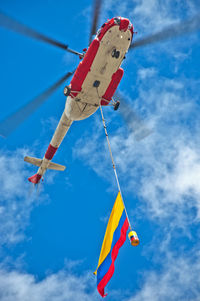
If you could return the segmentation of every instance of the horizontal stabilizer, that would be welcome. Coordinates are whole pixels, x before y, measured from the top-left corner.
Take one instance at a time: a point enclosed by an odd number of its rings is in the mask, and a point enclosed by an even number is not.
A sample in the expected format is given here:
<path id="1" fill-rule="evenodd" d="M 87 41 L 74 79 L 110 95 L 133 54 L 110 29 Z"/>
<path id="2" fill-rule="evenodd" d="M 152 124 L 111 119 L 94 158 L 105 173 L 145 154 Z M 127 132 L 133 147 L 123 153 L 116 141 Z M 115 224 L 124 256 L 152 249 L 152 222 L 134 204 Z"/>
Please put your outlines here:
<path id="1" fill-rule="evenodd" d="M 62 171 L 64 171 L 66 167 L 63 165 L 58 164 L 51 162 L 50 163 L 48 166 L 48 169 Z"/>
<path id="2" fill-rule="evenodd" d="M 24 159 L 24 161 L 34 165 L 40 167 L 42 163 L 42 159 L 35 158 L 33 157 L 25 156 Z"/>
<path id="3" fill-rule="evenodd" d="M 36 158 L 27 156 L 25 156 L 24 159 L 24 161 L 39 167 L 42 165 L 43 160 L 41 159 Z M 51 162 L 50 161 L 47 167 L 47 169 L 62 171 L 64 171 L 66 167 L 62 165 Z"/>

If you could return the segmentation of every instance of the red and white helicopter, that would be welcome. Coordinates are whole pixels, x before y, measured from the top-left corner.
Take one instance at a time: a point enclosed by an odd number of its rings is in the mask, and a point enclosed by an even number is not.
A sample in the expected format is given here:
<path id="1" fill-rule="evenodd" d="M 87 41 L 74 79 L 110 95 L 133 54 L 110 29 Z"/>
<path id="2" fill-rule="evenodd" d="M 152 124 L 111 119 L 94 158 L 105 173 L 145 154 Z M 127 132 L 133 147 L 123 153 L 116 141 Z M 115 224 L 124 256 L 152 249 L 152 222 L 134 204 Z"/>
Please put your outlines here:
<path id="1" fill-rule="evenodd" d="M 174 37 L 197 30 L 200 26 L 199 17 L 196 17 L 183 23 L 176 24 L 150 36 L 139 40 L 132 44 L 132 40 L 134 32 L 133 25 L 127 18 L 117 17 L 111 19 L 104 23 L 96 33 L 97 26 L 100 12 L 101 0 L 95 0 L 94 10 L 92 26 L 88 49 L 83 49 L 84 53 L 80 53 L 71 49 L 66 45 L 43 35 L 14 20 L 0 11 L 0 25 L 14 31 L 61 48 L 71 53 L 78 55 L 82 60 L 74 72 L 69 72 L 46 91 L 38 97 L 0 123 L 0 134 L 5 137 L 11 132 L 42 104 L 47 98 L 52 93 L 70 77 L 73 75 L 72 79 L 69 85 L 64 87 L 64 94 L 67 98 L 65 108 L 60 120 L 43 159 L 40 159 L 27 156 L 23 159 L 27 162 L 39 167 L 37 173 L 28 178 L 31 183 L 38 184 L 48 168 L 49 169 L 64 171 L 65 166 L 51 162 L 57 150 L 70 127 L 74 121 L 81 120 L 87 118 L 97 111 L 100 105 L 107 106 L 111 101 L 116 111 L 120 105 L 119 101 L 114 101 L 113 96 L 119 84 L 124 72 L 122 68 L 120 67 L 129 48 L 131 49 Z M 96 35 L 92 42 L 92 36 L 96 34 Z M 126 105 L 125 110 L 130 110 Z"/>

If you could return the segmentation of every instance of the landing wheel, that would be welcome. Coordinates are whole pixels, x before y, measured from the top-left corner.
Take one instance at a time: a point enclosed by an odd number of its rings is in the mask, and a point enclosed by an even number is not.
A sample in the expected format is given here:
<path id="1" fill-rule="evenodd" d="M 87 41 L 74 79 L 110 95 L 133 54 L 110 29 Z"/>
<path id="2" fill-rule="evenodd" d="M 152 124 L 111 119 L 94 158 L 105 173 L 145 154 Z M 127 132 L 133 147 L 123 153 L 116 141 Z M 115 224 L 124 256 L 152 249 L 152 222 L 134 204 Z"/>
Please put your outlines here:
<path id="1" fill-rule="evenodd" d="M 120 52 L 118 51 L 116 51 L 115 56 L 116 59 L 118 59 L 120 55 Z"/>
<path id="2" fill-rule="evenodd" d="M 65 96 L 69 96 L 71 92 L 71 90 L 69 86 L 65 86 L 64 89 L 64 94 Z"/>
<path id="3" fill-rule="evenodd" d="M 118 110 L 120 103 L 120 101 L 116 101 L 116 103 L 114 105 L 114 109 L 115 111 Z"/>

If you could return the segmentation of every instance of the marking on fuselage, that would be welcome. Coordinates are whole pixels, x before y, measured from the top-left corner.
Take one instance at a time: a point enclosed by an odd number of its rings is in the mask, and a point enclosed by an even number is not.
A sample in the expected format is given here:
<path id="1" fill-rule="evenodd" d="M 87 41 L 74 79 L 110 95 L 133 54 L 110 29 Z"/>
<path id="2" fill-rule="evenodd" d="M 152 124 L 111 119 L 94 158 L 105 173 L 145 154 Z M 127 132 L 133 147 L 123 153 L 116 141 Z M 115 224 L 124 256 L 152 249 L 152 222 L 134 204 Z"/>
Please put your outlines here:
<path id="1" fill-rule="evenodd" d="M 101 68 L 100 73 L 101 74 L 103 75 L 105 73 L 107 65 L 108 65 L 108 62 L 106 62 L 104 66 Z"/>

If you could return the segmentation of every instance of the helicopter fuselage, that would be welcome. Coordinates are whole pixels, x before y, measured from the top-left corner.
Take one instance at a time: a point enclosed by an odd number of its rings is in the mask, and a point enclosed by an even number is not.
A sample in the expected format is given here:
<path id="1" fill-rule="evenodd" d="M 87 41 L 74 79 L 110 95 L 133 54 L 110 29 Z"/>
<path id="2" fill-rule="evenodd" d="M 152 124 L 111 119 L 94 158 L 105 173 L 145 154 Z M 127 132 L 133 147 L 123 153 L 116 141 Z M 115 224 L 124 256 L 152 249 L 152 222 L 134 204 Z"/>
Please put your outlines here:
<path id="1" fill-rule="evenodd" d="M 98 109 L 99 105 L 108 105 L 117 88 L 118 85 L 123 75 L 123 70 L 120 66 L 131 43 L 133 32 L 133 27 L 128 19 L 120 18 L 113 18 L 103 25 L 98 32 L 95 38 L 88 49 L 83 59 L 80 63 L 71 81 L 70 86 L 71 92 L 66 101 L 65 112 L 66 116 L 71 120 L 79 120 L 84 119 L 90 116 Z"/>
<path id="2" fill-rule="evenodd" d="M 51 162 L 51 161 L 73 121 L 85 119 L 94 113 L 100 105 L 105 106 L 109 104 L 123 75 L 123 70 L 120 66 L 131 43 L 133 34 L 133 26 L 128 19 L 117 17 L 118 18 L 113 18 L 102 25 L 83 58 L 76 70 L 69 86 L 69 94 L 67 98 L 64 111 L 53 136 L 43 159 L 29 157 L 25 157 L 25 161 L 37 166 L 39 166 L 38 172 L 27 180 L 37 185 L 47 169 L 64 170 L 64 166 Z"/>

